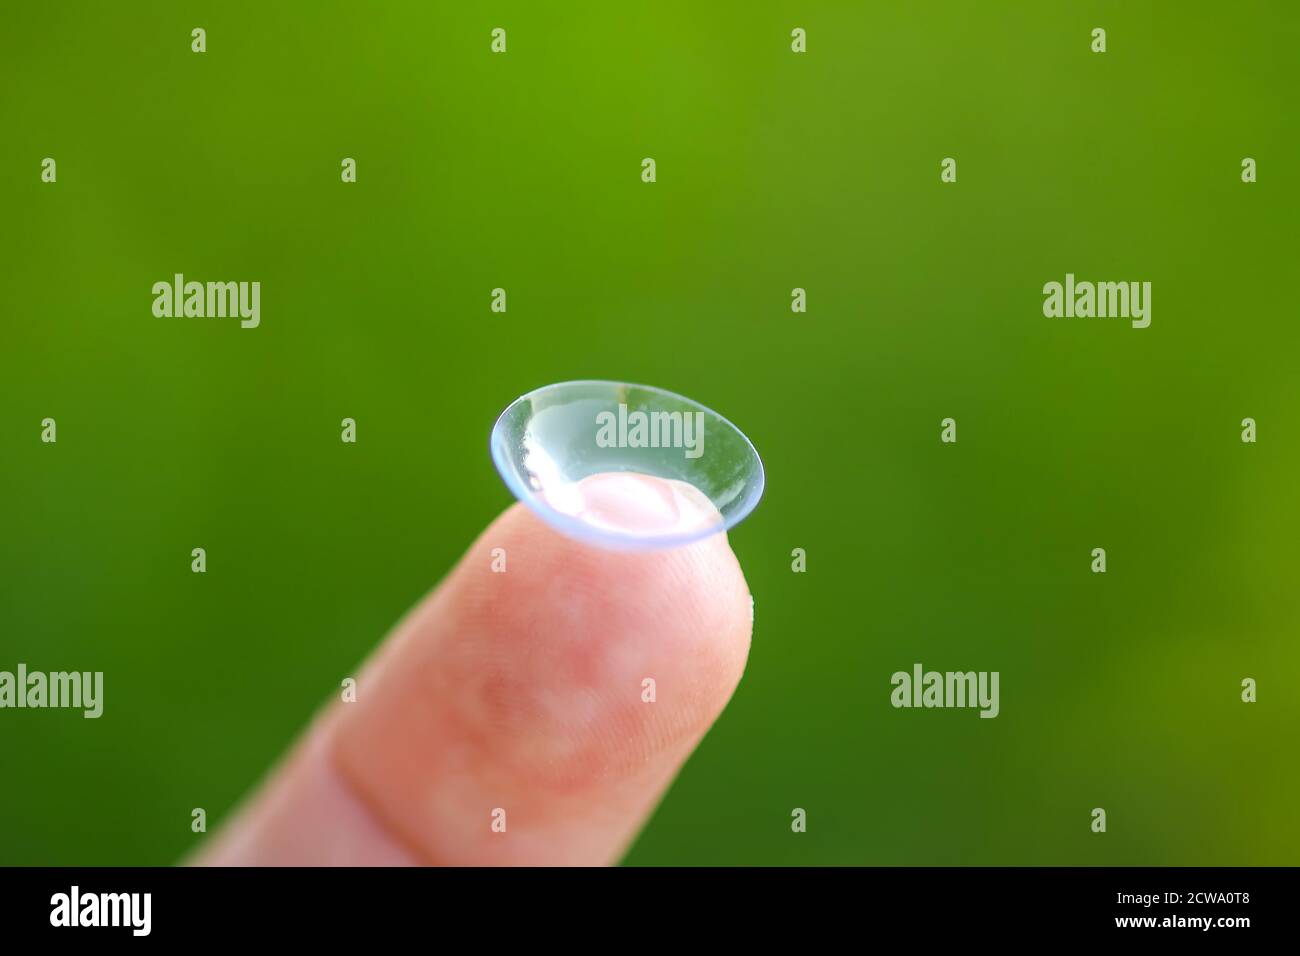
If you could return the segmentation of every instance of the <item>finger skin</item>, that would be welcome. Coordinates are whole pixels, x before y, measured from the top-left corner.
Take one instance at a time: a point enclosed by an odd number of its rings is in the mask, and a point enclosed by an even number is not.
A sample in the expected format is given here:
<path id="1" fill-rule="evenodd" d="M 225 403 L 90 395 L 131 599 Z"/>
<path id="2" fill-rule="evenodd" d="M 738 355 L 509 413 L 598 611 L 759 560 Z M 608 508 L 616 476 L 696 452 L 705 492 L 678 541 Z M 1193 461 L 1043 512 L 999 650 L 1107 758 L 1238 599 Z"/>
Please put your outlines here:
<path id="1" fill-rule="evenodd" d="M 655 552 L 610 552 L 564 538 L 519 504 L 491 525 L 440 587 L 407 616 L 358 678 L 356 703 L 336 703 L 321 717 L 291 760 L 199 863 L 406 863 L 456 865 L 605 865 L 619 859 L 677 772 L 727 702 L 743 672 L 750 641 L 752 603 L 741 571 L 723 533 L 685 547 Z M 506 572 L 492 571 L 497 547 L 505 551 Z M 654 680 L 654 701 L 646 701 L 645 680 Z"/>
<path id="2" fill-rule="evenodd" d="M 375 818 L 341 777 L 330 755 L 330 720 L 315 723 L 295 750 L 250 803 L 206 845 L 190 863 L 212 866 L 415 866 L 421 861 L 394 838 Z"/>

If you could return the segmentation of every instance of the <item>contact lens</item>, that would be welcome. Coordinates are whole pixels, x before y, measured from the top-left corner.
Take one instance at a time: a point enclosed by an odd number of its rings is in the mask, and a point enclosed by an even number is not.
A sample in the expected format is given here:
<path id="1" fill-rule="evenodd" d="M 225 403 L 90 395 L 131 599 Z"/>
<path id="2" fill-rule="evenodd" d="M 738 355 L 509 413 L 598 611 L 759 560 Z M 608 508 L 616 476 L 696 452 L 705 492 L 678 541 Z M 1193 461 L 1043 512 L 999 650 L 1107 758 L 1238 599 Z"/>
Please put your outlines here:
<path id="1" fill-rule="evenodd" d="M 490 448 L 495 466 L 514 495 L 555 528 L 572 537 L 607 548 L 643 550 L 679 546 L 733 527 L 755 508 L 764 490 L 764 469 L 750 440 L 725 417 L 683 396 L 649 386 L 603 381 L 576 381 L 548 385 L 517 398 L 503 411 L 491 431 Z"/>

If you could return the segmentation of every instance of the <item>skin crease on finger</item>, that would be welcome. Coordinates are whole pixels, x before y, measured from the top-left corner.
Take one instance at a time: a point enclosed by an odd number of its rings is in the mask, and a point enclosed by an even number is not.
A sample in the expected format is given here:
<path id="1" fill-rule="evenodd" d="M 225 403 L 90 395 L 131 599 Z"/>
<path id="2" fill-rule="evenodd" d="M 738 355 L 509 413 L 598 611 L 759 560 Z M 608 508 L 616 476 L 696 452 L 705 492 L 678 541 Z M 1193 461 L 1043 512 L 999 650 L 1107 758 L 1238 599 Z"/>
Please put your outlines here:
<path id="1" fill-rule="evenodd" d="M 444 582 L 403 620 L 358 676 L 355 702 L 330 705 L 284 768 L 198 861 L 202 863 L 417 863 L 459 865 L 560 864 L 598 865 L 617 862 L 684 762 L 728 701 L 746 666 L 753 602 L 724 532 L 682 548 L 645 552 L 605 551 L 563 537 L 521 505 L 515 505 L 488 528 Z M 505 551 L 505 573 L 492 571 L 497 548 Z M 646 701 L 645 679 L 654 680 L 654 701 Z"/>

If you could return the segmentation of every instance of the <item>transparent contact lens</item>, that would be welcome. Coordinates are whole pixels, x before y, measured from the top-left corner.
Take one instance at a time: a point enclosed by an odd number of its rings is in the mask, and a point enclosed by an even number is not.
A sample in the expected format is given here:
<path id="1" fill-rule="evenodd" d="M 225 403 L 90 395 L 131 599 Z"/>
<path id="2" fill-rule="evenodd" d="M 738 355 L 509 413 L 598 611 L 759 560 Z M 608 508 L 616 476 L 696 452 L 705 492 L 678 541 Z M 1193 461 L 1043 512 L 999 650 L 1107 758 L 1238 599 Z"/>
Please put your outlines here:
<path id="1" fill-rule="evenodd" d="M 575 381 L 544 386 L 517 399 L 504 410 L 493 428 L 489 444 L 494 463 L 513 494 L 554 527 L 572 537 L 607 548 L 643 550 L 679 546 L 733 527 L 755 508 L 764 490 L 764 469 L 753 444 L 730 421 L 688 398 L 654 387 L 605 381 Z"/>

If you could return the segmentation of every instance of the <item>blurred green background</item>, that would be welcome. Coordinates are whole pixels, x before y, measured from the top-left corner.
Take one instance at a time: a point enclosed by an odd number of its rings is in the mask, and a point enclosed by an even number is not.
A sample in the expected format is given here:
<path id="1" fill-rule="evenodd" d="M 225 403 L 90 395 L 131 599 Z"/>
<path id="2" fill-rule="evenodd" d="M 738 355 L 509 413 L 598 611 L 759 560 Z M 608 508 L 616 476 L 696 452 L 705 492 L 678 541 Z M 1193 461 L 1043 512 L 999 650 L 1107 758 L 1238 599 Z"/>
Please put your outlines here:
<path id="1" fill-rule="evenodd" d="M 104 670 L 105 713 L 0 710 L 0 864 L 169 864 L 194 845 L 189 810 L 204 806 L 214 827 L 391 625 L 510 500 L 486 453 L 489 425 L 511 398 L 543 383 L 586 376 L 657 384 L 705 402 L 745 428 L 768 465 L 768 496 L 731 538 L 757 600 L 753 655 L 737 695 L 630 853 L 629 864 L 1298 864 L 1300 352 L 1296 245 L 1300 10 L 1294 3 L 656 3 L 195 3 L 14 5 L 0 27 L 0 668 Z M 889 675 L 918 661 L 935 670 L 1000 670 L 1002 715 L 891 709 Z M 150 285 L 173 276 L 262 282 L 262 324 L 152 317 Z M 1152 281 L 1152 324 L 1043 317 L 1041 286 L 1069 271 L 1082 279 Z M 940 419 L 957 419 L 958 444 L 939 443 Z M 1108 574 L 1089 573 L 1093 547 L 1108 549 Z M 357 445 L 339 442 L 342 417 L 358 420 Z M 208 574 L 190 573 L 190 550 L 207 548 Z M 939 162 L 957 158 L 958 183 L 940 184 Z M 508 314 L 488 311 L 495 286 L 508 289 Z M 43 417 L 58 420 L 57 445 L 39 442 Z M 496 26 L 508 29 L 508 54 L 488 52 Z M 793 287 L 807 288 L 808 314 L 790 313 Z M 341 158 L 357 159 L 358 183 L 340 183 Z M 1257 445 L 1239 441 L 1245 416 L 1260 423 Z M 1259 681 L 1258 704 L 1239 701 L 1245 676 Z M 791 28 L 807 30 L 808 54 L 790 52 Z M 1244 156 L 1258 160 L 1258 183 L 1240 182 Z M 45 156 L 58 160 L 57 184 L 39 181 Z M 808 573 L 791 573 L 792 548 L 807 549 Z M 808 833 L 791 833 L 793 807 L 807 809 Z M 1108 53 L 1089 51 L 1096 26 L 1108 30 Z M 1105 836 L 1088 827 L 1096 806 L 1109 813 Z M 657 159 L 658 182 L 640 182 L 645 156 Z M 207 53 L 189 50 L 196 26 L 207 29 Z"/>

